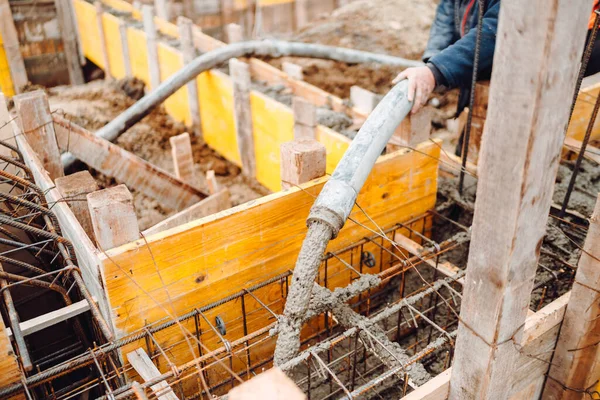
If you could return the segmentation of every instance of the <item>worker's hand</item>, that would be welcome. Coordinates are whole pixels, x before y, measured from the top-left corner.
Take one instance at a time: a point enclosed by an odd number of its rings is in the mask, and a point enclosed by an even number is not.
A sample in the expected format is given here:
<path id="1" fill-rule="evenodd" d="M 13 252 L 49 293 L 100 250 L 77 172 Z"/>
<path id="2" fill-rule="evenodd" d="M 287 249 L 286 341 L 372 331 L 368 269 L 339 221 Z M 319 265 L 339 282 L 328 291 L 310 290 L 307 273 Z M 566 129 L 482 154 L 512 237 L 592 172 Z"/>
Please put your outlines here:
<path id="1" fill-rule="evenodd" d="M 400 73 L 391 83 L 395 84 L 407 78 L 409 82 L 408 91 L 408 100 L 413 102 L 412 112 L 413 114 L 419 111 L 427 102 L 430 95 L 435 87 L 435 78 L 431 70 L 427 66 L 417 67 L 409 68 Z"/>

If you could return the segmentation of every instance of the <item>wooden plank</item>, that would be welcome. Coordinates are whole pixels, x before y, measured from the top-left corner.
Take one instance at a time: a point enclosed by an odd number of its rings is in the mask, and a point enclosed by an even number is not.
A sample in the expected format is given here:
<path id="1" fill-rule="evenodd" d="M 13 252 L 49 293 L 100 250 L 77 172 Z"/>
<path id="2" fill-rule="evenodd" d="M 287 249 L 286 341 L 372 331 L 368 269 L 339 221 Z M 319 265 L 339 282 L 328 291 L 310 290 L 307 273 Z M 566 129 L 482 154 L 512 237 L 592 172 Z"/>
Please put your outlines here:
<path id="1" fill-rule="evenodd" d="M 17 383 L 21 381 L 22 377 L 21 371 L 19 367 L 19 362 L 16 353 L 11 344 L 10 336 L 8 334 L 8 328 L 6 328 L 2 319 L 0 319 L 0 371 L 3 371 L 0 375 L 0 386 L 5 387 L 11 384 Z M 25 399 L 25 395 L 21 395 L 15 398 L 21 399 Z"/>
<path id="2" fill-rule="evenodd" d="M 161 375 L 160 371 L 157 368 L 144 350 L 139 348 L 134 351 L 127 354 L 127 359 L 131 365 L 142 378 L 145 381 L 149 381 Z M 150 387 L 159 400 L 178 400 L 178 398 L 166 381 L 162 381 Z"/>
<path id="3" fill-rule="evenodd" d="M 544 398 L 553 399 L 581 399 L 585 391 L 596 386 L 600 378 L 600 202 L 600 194 L 596 203 L 583 249 L 579 262 L 571 295 L 566 310 L 560 334 L 544 392 Z"/>
<path id="4" fill-rule="evenodd" d="M 235 43 L 240 42 L 244 40 L 243 35 L 242 27 L 237 24 L 232 23 L 225 25 L 225 34 L 227 43 L 232 44 L 230 43 Z"/>
<path id="5" fill-rule="evenodd" d="M 144 32 L 146 36 L 146 48 L 148 56 L 148 69 L 150 88 L 151 90 L 156 88 L 160 85 L 161 79 L 159 66 L 159 62 L 157 46 L 157 36 L 154 18 L 154 7 L 149 5 L 143 5 L 142 8 L 143 22 Z"/>
<path id="6" fill-rule="evenodd" d="M 210 170 L 206 172 L 206 180 L 210 195 L 213 195 L 220 191 L 220 186 L 217 181 L 214 170 Z"/>
<path id="7" fill-rule="evenodd" d="M 545 231 L 564 133 L 579 65 L 572 61 L 581 57 L 591 2 L 574 3 L 567 0 L 558 0 L 550 5 L 542 0 L 526 2 L 509 0 L 502 3 L 495 53 L 487 122 L 481 148 L 478 187 L 468 264 L 463 295 L 450 391 L 450 399 L 503 399 L 509 397 L 506 389 L 522 378 L 514 367 L 520 354 L 512 339 L 520 341 L 536 273 L 539 250 Z M 547 86 L 548 79 L 552 79 L 553 85 Z"/>
<path id="8" fill-rule="evenodd" d="M 167 21 L 171 20 L 170 19 L 169 4 L 168 6 L 167 0 L 154 0 L 154 4 L 156 11 L 156 13 L 157 17 Z"/>
<path id="9" fill-rule="evenodd" d="M 600 165 L 600 149 L 597 148 L 588 144 L 586 151 L 584 155 L 587 159 L 595 162 Z M 582 142 L 578 140 L 574 139 L 570 137 L 565 137 L 565 148 L 574 152 L 579 153 L 581 149 Z"/>
<path id="10" fill-rule="evenodd" d="M 326 151 L 325 146 L 313 139 L 305 139 L 283 143 L 281 146 L 281 170 L 282 188 L 287 189 L 310 181 L 325 175 L 326 167 Z"/>
<path id="11" fill-rule="evenodd" d="M 103 14 L 103 4 L 99 1 L 95 1 L 94 3 L 96 15 L 96 21 L 97 27 L 100 43 L 100 48 L 102 59 L 102 64 L 98 65 L 104 68 L 105 75 L 105 79 L 112 79 L 112 74 L 110 68 L 109 54 L 108 50 L 108 46 L 104 30 Z"/>
<path id="12" fill-rule="evenodd" d="M 89 304 L 86 300 L 82 300 L 54 311 L 47 313 L 26 321 L 24 321 L 19 324 L 22 334 L 25 336 L 32 334 L 84 313 L 90 310 Z M 10 328 L 6 328 L 6 332 L 8 336 L 12 336 L 12 332 Z"/>
<path id="13" fill-rule="evenodd" d="M 294 140 L 314 140 L 316 137 L 317 119 L 316 112 L 316 108 L 314 105 L 303 99 L 295 96 L 292 100 L 292 109 L 294 116 Z"/>
<path id="14" fill-rule="evenodd" d="M 575 106 L 567 132 L 567 137 L 582 141 L 588 126 L 592 113 L 595 101 L 600 93 L 600 83 L 597 83 L 581 90 L 577 98 Z M 591 138 L 592 140 L 600 138 L 600 119 L 597 119 L 593 127 Z"/>
<path id="15" fill-rule="evenodd" d="M 28 83 L 28 78 L 23 59 L 20 50 L 18 35 L 15 27 L 9 2 L 8 0 L 0 0 L 0 35 L 2 39 L 4 51 L 9 66 L 13 89 L 16 93 L 20 93 L 22 88 Z"/>
<path id="16" fill-rule="evenodd" d="M 192 28 L 193 24 L 190 19 L 183 17 L 178 17 L 178 23 L 181 45 L 181 50 L 183 57 L 184 66 L 189 63 L 196 57 L 196 50 L 194 46 Z M 201 126 L 198 95 L 198 89 L 196 79 L 192 80 L 186 85 L 192 128 L 196 136 L 201 137 Z"/>
<path id="17" fill-rule="evenodd" d="M 54 119 L 56 135 L 59 146 L 63 151 L 69 151 L 76 157 L 95 169 L 157 200 L 164 206 L 173 209 L 178 210 L 186 208 L 205 198 L 205 194 L 197 189 L 181 181 L 172 175 L 125 150 L 103 139 L 59 116 L 55 115 Z"/>
<path id="18" fill-rule="evenodd" d="M 133 73 L 131 65 L 131 60 L 129 48 L 129 44 L 127 32 L 127 24 L 124 20 L 119 20 L 119 30 L 122 55 L 126 77 L 133 77 Z"/>
<path id="19" fill-rule="evenodd" d="M 63 42 L 64 51 L 66 58 L 70 81 L 71 85 L 79 85 L 84 83 L 83 73 L 81 68 L 80 59 L 77 29 L 74 19 L 73 4 L 71 1 L 65 1 L 55 0 L 56 13 Z"/>
<path id="20" fill-rule="evenodd" d="M 403 400 L 445 400 L 448 398 L 452 368 L 448 368 L 425 384 L 421 386 L 406 396 L 402 397 Z"/>
<path id="21" fill-rule="evenodd" d="M 15 106 L 23 132 L 31 146 L 43 161 L 44 168 L 48 171 L 52 179 L 59 177 L 64 176 L 64 172 L 57 143 L 56 136 L 49 107 L 47 96 L 43 90 L 38 90 L 31 92 L 22 94 L 14 97 Z"/>
<path id="22" fill-rule="evenodd" d="M 169 217 L 148 229 L 143 232 L 144 236 L 148 236 L 174 228 L 193 221 L 228 209 L 232 207 L 229 190 L 226 188 L 216 193 L 211 195 L 205 199 L 180 212 Z"/>
<path id="23" fill-rule="evenodd" d="M 376 93 L 355 85 L 351 87 L 350 96 L 350 100 L 354 106 L 363 113 L 367 115 L 371 113 L 376 106 L 378 102 Z"/>
<path id="24" fill-rule="evenodd" d="M 191 142 L 189 134 L 187 132 L 176 136 L 173 136 L 169 138 L 175 174 L 176 177 L 187 184 L 195 187 L 199 187 L 199 181 L 195 170 Z"/>
<path id="25" fill-rule="evenodd" d="M 308 21 L 308 5 L 307 0 L 295 0 L 294 3 L 295 29 L 298 30 L 302 28 L 307 25 Z"/>
<path id="26" fill-rule="evenodd" d="M 283 72 L 289 76 L 290 78 L 302 81 L 304 80 L 303 69 L 300 65 L 290 62 L 284 61 L 282 64 L 282 68 Z"/>
<path id="27" fill-rule="evenodd" d="M 64 177 L 60 177 L 55 180 L 55 184 L 60 194 L 64 198 L 85 231 L 89 237 L 93 237 L 93 230 L 86 195 L 99 189 L 98 184 L 88 171 L 81 171 Z"/>
<path id="28" fill-rule="evenodd" d="M 230 73 L 233 85 L 233 94 L 235 113 L 235 122 L 237 141 L 239 152 L 241 156 L 242 166 L 242 171 L 247 175 L 252 177 L 256 176 L 256 169 L 255 148 L 253 136 L 253 126 L 252 113 L 250 101 L 250 89 L 251 81 L 249 67 L 247 64 L 236 59 L 231 59 L 229 62 Z"/>

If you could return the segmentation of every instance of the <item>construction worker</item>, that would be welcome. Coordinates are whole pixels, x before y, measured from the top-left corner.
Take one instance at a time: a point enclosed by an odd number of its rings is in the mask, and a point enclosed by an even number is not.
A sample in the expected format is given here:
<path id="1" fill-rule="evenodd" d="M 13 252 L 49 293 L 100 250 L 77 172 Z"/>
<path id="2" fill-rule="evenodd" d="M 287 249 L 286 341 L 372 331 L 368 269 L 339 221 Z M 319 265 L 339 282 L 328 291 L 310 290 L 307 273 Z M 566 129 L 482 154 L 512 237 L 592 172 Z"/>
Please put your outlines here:
<path id="1" fill-rule="evenodd" d="M 409 79 L 409 89 L 408 96 L 409 100 L 414 101 L 412 113 L 416 112 L 427 103 L 429 96 L 436 87 L 461 88 L 458 107 L 458 113 L 467 105 L 472 78 L 475 55 L 477 27 L 479 10 L 479 0 L 441 0 L 438 6 L 426 50 L 422 58 L 426 65 L 421 67 L 408 68 L 398 75 L 392 82 L 396 83 L 404 79 Z M 493 61 L 500 4 L 500 0 L 485 0 L 479 58 L 478 79 L 489 79 Z"/>

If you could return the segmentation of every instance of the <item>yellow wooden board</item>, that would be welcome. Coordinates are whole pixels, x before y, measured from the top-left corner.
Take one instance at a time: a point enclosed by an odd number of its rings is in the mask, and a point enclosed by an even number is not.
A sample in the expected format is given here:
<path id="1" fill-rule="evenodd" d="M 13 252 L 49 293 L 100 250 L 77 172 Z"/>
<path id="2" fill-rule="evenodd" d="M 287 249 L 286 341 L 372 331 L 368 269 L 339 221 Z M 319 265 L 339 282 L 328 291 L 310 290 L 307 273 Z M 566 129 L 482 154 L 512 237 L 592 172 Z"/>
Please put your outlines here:
<path id="1" fill-rule="evenodd" d="M 11 384 L 18 383 L 21 379 L 21 375 L 17 359 L 3 321 L 0 318 L 0 387 L 5 387 Z M 20 398 L 24 398 L 24 395 L 16 395 Z"/>
<path id="2" fill-rule="evenodd" d="M 123 59 L 122 40 L 126 40 L 126 38 L 121 38 L 119 27 L 120 19 L 109 13 L 103 13 L 103 26 L 106 39 L 109 64 L 110 64 L 110 71 L 112 76 L 117 79 L 123 79 L 126 75 L 125 65 Z"/>
<path id="3" fill-rule="evenodd" d="M 150 83 L 148 63 L 148 58 L 146 42 L 146 37 L 143 31 L 128 26 L 127 31 L 127 36 L 132 74 L 136 77 L 144 82 L 147 87 L 149 87 Z"/>
<path id="4" fill-rule="evenodd" d="M 104 61 L 102 54 L 102 49 L 99 29 L 96 16 L 96 11 L 94 5 L 82 0 L 73 0 L 74 7 L 84 55 L 100 68 L 105 68 Z"/>
<path id="5" fill-rule="evenodd" d="M 0 92 L 7 96 L 11 97 L 15 95 L 14 88 L 11 75 L 10 73 L 10 69 L 6 55 L 3 45 L 4 43 L 1 34 L 0 37 Z"/>
<path id="6" fill-rule="evenodd" d="M 350 139 L 333 130 L 319 124 L 316 131 L 316 139 L 325 146 L 327 154 L 327 159 L 326 172 L 331 175 L 351 143 Z"/>
<path id="7" fill-rule="evenodd" d="M 164 81 L 183 67 L 183 58 L 181 53 L 177 50 L 163 43 L 158 43 L 157 47 L 160 71 L 160 75 L 161 81 Z M 192 122 L 189 108 L 187 87 L 184 86 L 168 98 L 164 103 L 165 109 L 173 118 L 190 126 Z"/>
<path id="8" fill-rule="evenodd" d="M 596 99 L 600 94 L 600 83 L 599 83 L 583 89 L 579 93 L 567 133 L 568 136 L 577 140 L 582 141 L 585 135 L 589 121 L 590 121 Z M 600 118 L 597 119 L 592 131 L 591 139 L 600 139 Z"/>
<path id="9" fill-rule="evenodd" d="M 235 128 L 232 84 L 228 76 L 216 70 L 213 70 L 200 74 L 197 80 L 199 99 L 199 104 L 203 136 L 207 144 L 229 160 L 241 166 L 241 160 L 238 148 Z"/>

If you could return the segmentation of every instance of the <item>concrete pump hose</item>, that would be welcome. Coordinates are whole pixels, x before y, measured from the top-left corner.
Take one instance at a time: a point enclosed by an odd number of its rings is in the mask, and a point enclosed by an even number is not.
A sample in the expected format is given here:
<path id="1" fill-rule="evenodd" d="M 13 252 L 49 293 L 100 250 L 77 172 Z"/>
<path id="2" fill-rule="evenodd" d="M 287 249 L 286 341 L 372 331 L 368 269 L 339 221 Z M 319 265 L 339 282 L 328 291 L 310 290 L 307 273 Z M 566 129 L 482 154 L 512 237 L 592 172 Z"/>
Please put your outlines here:
<path id="1" fill-rule="evenodd" d="M 191 80 L 203 72 L 211 69 L 233 58 L 247 56 L 265 56 L 276 57 L 291 56 L 326 59 L 348 63 L 378 63 L 397 66 L 410 67 L 424 65 L 420 62 L 387 55 L 323 45 L 273 40 L 259 40 L 231 44 L 203 54 L 193 60 L 176 73 L 171 76 L 157 87 L 102 128 L 96 132 L 96 135 L 110 141 L 114 141 L 117 137 L 150 113 L 152 109 L 160 104 Z M 68 167 L 74 162 L 74 157 L 68 153 L 63 155 L 63 166 Z"/>
<path id="2" fill-rule="evenodd" d="M 274 361 L 277 366 L 288 361 L 296 355 L 300 346 L 300 330 L 304 316 L 308 310 L 313 284 L 317 275 L 322 256 L 330 240 L 336 237 L 348 218 L 354 206 L 356 199 L 375 163 L 398 126 L 411 110 L 412 102 L 408 101 L 408 81 L 402 81 L 395 86 L 382 100 L 369 116 L 339 163 L 329 180 L 324 186 L 312 207 L 307 221 L 308 231 L 296 263 L 283 315 L 279 322 L 279 333 Z"/>

